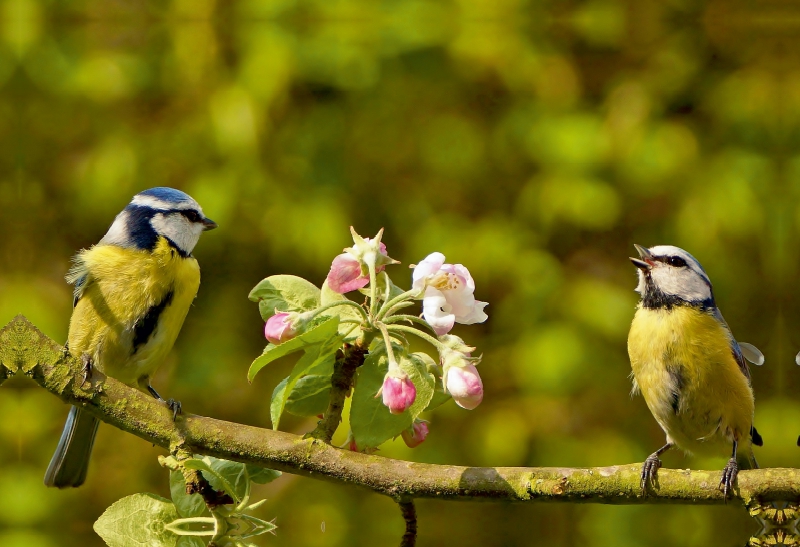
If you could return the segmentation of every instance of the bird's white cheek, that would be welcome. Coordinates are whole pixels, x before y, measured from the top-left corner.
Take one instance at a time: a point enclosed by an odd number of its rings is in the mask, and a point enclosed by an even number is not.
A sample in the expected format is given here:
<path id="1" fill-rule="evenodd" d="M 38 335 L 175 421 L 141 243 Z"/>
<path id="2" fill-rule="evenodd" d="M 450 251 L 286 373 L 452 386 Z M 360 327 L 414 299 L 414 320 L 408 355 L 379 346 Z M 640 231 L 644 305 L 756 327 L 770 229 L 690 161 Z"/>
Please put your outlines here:
<path id="1" fill-rule="evenodd" d="M 688 301 L 702 301 L 710 298 L 711 294 L 710 289 L 704 281 L 692 272 L 685 270 L 676 270 L 671 268 L 657 267 L 652 270 L 651 275 L 656 286 L 665 294 L 678 296 Z"/>
<path id="2" fill-rule="evenodd" d="M 166 237 L 173 241 L 184 253 L 191 253 L 198 241 L 203 228 L 202 225 L 191 223 L 181 215 L 170 214 L 172 215 L 155 214 L 151 220 L 151 224 L 157 233 Z"/>
<path id="3" fill-rule="evenodd" d="M 638 283 L 635 291 L 641 295 L 644 296 L 646 289 L 646 282 L 644 273 L 640 269 L 637 272 L 638 279 Z"/>

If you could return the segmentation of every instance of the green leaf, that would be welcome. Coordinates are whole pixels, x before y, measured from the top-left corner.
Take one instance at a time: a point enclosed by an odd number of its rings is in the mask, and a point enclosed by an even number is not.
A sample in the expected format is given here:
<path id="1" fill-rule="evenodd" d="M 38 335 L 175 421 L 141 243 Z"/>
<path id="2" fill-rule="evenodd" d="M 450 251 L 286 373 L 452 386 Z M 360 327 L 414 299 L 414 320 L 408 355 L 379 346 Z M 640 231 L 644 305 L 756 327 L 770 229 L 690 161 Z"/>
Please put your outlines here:
<path id="1" fill-rule="evenodd" d="M 320 290 L 310 282 L 300 277 L 289 275 L 274 275 L 263 280 L 249 293 L 249 299 L 258 302 L 261 315 L 265 321 L 274 314 L 275 310 L 287 312 L 302 312 L 316 309 L 320 304 Z"/>
<path id="2" fill-rule="evenodd" d="M 177 542 L 177 536 L 163 527 L 179 518 L 175 505 L 170 501 L 156 495 L 147 493 L 139 493 L 121 499 L 109 506 L 93 525 L 93 529 L 106 543 L 110 547 L 138 547 L 145 546 L 174 547 Z"/>
<path id="3" fill-rule="evenodd" d="M 204 540 L 199 537 L 195 536 L 180 536 L 177 542 L 176 547 L 207 547 L 208 541 Z"/>
<path id="4" fill-rule="evenodd" d="M 247 463 L 246 467 L 252 482 L 259 484 L 266 484 L 278 478 L 282 473 L 278 471 L 254 465 Z"/>
<path id="5" fill-rule="evenodd" d="M 348 305 L 336 306 L 321 313 L 327 316 L 338 316 L 340 320 L 352 320 L 363 321 L 363 316 L 355 309 Z M 350 299 L 330 289 L 326 280 L 323 284 L 321 289 L 320 304 L 322 306 L 336 302 L 343 301 L 349 301 Z M 356 325 L 349 323 L 345 323 L 339 325 L 339 334 L 346 335 L 345 341 L 355 340 L 360 335 L 361 331 L 357 328 L 352 328 Z"/>
<path id="6" fill-rule="evenodd" d="M 285 396 L 286 387 L 289 381 L 289 377 L 286 377 L 274 388 L 271 399 L 270 408 L 270 417 L 273 425 L 273 429 L 277 430 L 282 411 L 282 406 Z"/>
<path id="7" fill-rule="evenodd" d="M 324 321 L 296 337 L 278 345 L 269 344 L 261 355 L 253 361 L 248 372 L 248 379 L 251 383 L 255 376 L 263 367 L 279 358 L 300 350 L 310 345 L 325 343 L 329 340 L 335 338 L 341 345 L 341 339 L 337 335 L 339 321 L 339 317 L 333 317 Z"/>
<path id="8" fill-rule="evenodd" d="M 225 482 L 233 487 L 234 494 L 233 497 L 239 502 L 244 496 L 247 489 L 247 478 L 245 474 L 245 464 L 228 460 L 206 456 L 211 462 L 210 468 L 216 473 L 213 477 L 206 477 L 210 484 L 217 490 L 226 490 Z M 224 483 L 220 478 L 224 479 Z"/>
<path id="9" fill-rule="evenodd" d="M 444 391 L 444 387 L 442 381 L 442 372 L 441 368 L 431 356 L 423 352 L 416 352 L 411 355 L 417 359 L 421 360 L 425 365 L 427 370 L 433 377 L 435 382 L 433 395 L 425 410 L 425 412 L 435 409 L 451 399 L 450 395 Z"/>
<path id="10" fill-rule="evenodd" d="M 299 379 L 286 402 L 285 410 L 290 413 L 297 416 L 315 416 L 319 414 L 324 413 L 328 406 L 330 398 L 331 382 L 331 375 L 308 375 Z"/>
<path id="11" fill-rule="evenodd" d="M 192 517 L 202 515 L 206 509 L 206 505 L 202 497 L 198 494 L 187 494 L 185 480 L 182 472 L 178 471 L 171 471 L 169 483 L 172 500 L 178 512 L 181 517 Z"/>
<path id="12" fill-rule="evenodd" d="M 236 485 L 238 474 L 233 476 L 233 482 L 228 480 L 230 473 L 226 473 L 226 475 L 222 475 L 211 465 L 215 461 L 227 461 L 225 460 L 218 460 L 209 456 L 204 456 L 202 459 L 198 458 L 189 459 L 182 462 L 186 468 L 193 469 L 201 471 L 204 477 L 212 486 L 216 490 L 225 492 L 238 502 L 242 499 L 237 492 Z M 240 466 L 239 473 L 243 470 L 245 464 L 239 464 L 235 462 L 230 463 Z"/>
<path id="13" fill-rule="evenodd" d="M 313 372 L 332 368 L 337 352 L 341 346 L 343 339 L 336 334 L 335 337 L 327 340 L 323 343 L 308 346 L 304 348 L 305 353 L 298 361 L 287 379 L 282 393 L 274 392 L 270 408 L 273 425 L 273 429 L 277 430 L 281 416 L 285 407 L 289 394 L 291 394 L 300 378 Z M 334 330 L 339 318 L 333 318 L 326 323 L 333 324 Z M 332 334 L 336 333 L 335 329 Z"/>
<path id="14" fill-rule="evenodd" d="M 409 409 L 399 415 L 391 414 L 387 407 L 383 405 L 382 397 L 375 397 L 383 383 L 384 377 L 388 370 L 388 359 L 384 347 L 379 347 L 368 355 L 363 366 L 358 369 L 356 386 L 354 391 L 350 416 L 351 429 L 359 449 L 376 447 L 410 427 L 414 420 L 429 404 L 433 396 L 435 382 L 434 377 L 428 370 L 426 361 L 414 354 L 410 355 L 396 351 L 395 355 L 402 370 L 407 373 L 416 387 L 416 399 Z"/>

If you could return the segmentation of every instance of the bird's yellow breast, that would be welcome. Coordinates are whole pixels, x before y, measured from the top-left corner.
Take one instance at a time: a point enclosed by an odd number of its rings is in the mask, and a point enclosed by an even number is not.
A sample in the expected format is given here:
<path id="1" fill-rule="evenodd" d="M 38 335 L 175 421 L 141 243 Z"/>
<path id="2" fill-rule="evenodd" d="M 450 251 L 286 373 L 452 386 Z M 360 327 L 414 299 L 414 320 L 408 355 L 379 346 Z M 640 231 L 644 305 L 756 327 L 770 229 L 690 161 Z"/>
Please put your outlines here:
<path id="1" fill-rule="evenodd" d="M 709 445 L 728 443 L 734 440 L 748 442 L 754 409 L 753 393 L 748 380 L 739 368 L 731 349 L 732 338 L 729 331 L 712 315 L 693 306 L 676 306 L 671 309 L 648 309 L 640 306 L 635 315 L 628 340 L 628 347 L 634 378 L 634 389 L 639 388 L 649 408 L 670 439 L 683 449 L 690 451 L 701 451 Z"/>
<path id="2" fill-rule="evenodd" d="M 182 257 L 164 238 L 160 238 L 153 251 L 126 248 L 110 245 L 99 245 L 80 252 L 76 259 L 76 274 L 85 275 L 83 289 L 70 321 L 68 340 L 70 353 L 77 356 L 88 354 L 98 369 L 132 386 L 146 387 L 150 377 L 172 347 L 198 289 L 200 280 L 199 266 L 193 257 Z"/>

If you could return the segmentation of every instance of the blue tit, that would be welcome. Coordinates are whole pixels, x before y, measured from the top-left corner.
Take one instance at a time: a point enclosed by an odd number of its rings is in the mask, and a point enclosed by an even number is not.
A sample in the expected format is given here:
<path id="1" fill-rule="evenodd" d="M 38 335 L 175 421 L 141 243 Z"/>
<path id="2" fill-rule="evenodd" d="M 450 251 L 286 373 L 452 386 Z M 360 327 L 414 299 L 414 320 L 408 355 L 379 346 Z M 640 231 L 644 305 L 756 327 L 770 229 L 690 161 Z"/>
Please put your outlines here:
<path id="1" fill-rule="evenodd" d="M 649 409 L 666 434 L 666 444 L 647 458 L 642 468 L 641 485 L 644 494 L 661 466 L 660 454 L 675 446 L 689 453 L 720 454 L 732 449 L 732 455 L 724 469 L 720 485 L 726 499 L 735 482 L 739 469 L 758 468 L 751 445 L 762 446 L 761 437 L 753 426 L 754 398 L 746 357 L 757 365 L 763 364 L 763 356 L 754 346 L 737 343 L 715 303 L 711 282 L 699 262 L 685 250 L 672 246 L 657 246 L 649 249 L 635 245 L 640 257 L 630 259 L 638 269 L 638 285 L 636 290 L 641 296 L 629 333 L 628 346 L 633 378 L 633 393 L 641 392 Z"/>
<path id="2" fill-rule="evenodd" d="M 188 195 L 175 189 L 160 187 L 140 192 L 118 215 L 101 241 L 87 250 L 79 250 L 65 279 L 74 286 L 74 305 L 69 327 L 67 348 L 70 354 L 82 358 L 87 375 L 95 369 L 128 385 L 149 392 L 161 400 L 150 384 L 150 379 L 173 345 L 199 288 L 200 274 L 198 263 L 191 254 L 202 232 L 217 227 L 216 223 L 206 217 L 198 203 Z M 84 482 L 99 420 L 86 411 L 73 406 L 45 476 L 46 486 L 77 487 Z"/>

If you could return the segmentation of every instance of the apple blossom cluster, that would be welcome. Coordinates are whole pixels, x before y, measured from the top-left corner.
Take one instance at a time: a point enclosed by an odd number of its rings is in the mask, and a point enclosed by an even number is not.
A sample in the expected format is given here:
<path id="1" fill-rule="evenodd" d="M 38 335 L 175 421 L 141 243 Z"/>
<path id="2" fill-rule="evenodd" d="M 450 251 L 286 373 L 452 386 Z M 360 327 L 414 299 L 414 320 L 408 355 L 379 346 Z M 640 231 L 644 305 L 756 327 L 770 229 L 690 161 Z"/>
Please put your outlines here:
<path id="1" fill-rule="evenodd" d="M 262 281 L 249 295 L 257 303 L 266 323 L 264 332 L 269 344 L 262 355 L 252 363 L 249 374 L 251 380 L 261 368 L 280 357 L 299 351 L 304 352 L 289 376 L 274 389 L 271 406 L 273 426 L 277 428 L 282 412 L 311 416 L 327 411 L 334 365 L 354 347 L 362 348 L 351 398 L 349 448 L 368 452 L 392 437 L 400 436 L 412 448 L 423 442 L 429 431 L 428 422 L 419 418 L 420 414 L 441 405 L 451 398 L 462 408 L 475 409 L 483 399 L 483 385 L 477 367 L 482 357 L 472 355 L 476 349 L 451 332 L 456 323 L 468 325 L 487 321 L 486 302 L 476 300 L 474 280 L 464 265 L 446 263 L 443 253 L 434 252 L 412 267 L 411 288 L 404 291 L 395 285 L 386 272 L 386 266 L 400 263 L 388 255 L 386 245 L 381 242 L 383 229 L 373 238 L 363 238 L 352 229 L 353 245 L 334 258 L 325 282 L 321 288 L 294 276 L 273 276 Z M 408 336 L 415 336 L 430 343 L 436 350 L 436 359 L 425 352 L 411 352 Z M 356 290 L 367 297 L 363 304 L 347 298 L 345 294 Z M 416 306 L 421 305 L 421 315 L 409 314 L 407 308 Z"/>

